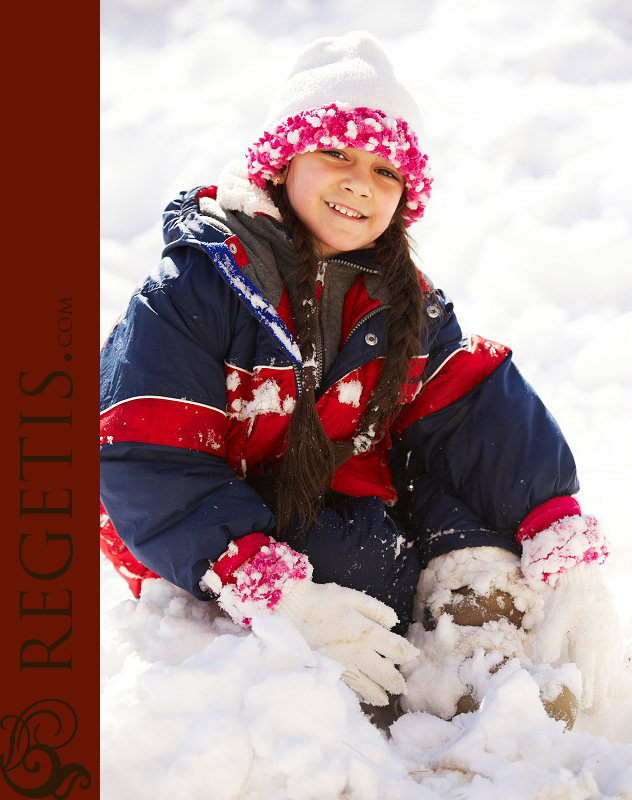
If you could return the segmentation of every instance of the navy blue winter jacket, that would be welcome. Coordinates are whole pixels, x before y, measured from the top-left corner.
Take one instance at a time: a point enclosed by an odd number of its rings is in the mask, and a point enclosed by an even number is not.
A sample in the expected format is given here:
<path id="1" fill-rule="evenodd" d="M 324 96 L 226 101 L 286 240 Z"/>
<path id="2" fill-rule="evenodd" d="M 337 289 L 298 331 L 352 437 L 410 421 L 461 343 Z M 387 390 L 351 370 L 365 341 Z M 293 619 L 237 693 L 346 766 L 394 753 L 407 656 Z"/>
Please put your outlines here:
<path id="1" fill-rule="evenodd" d="M 101 386 L 102 501 L 107 554 L 130 552 L 142 565 L 201 598 L 209 598 L 198 586 L 200 577 L 231 541 L 254 532 L 275 534 L 275 517 L 253 485 L 277 465 L 283 453 L 285 431 L 300 385 L 300 355 L 294 339 L 290 306 L 281 275 L 294 258 L 292 244 L 280 224 L 266 215 L 223 211 L 209 192 L 196 189 L 177 198 L 165 211 L 165 248 L 160 265 L 140 284 L 103 348 Z M 389 432 L 364 453 L 352 457 L 336 474 L 332 486 L 333 496 L 377 498 L 376 515 L 384 508 L 418 546 L 423 562 L 453 549 L 479 545 L 498 545 L 520 553 L 514 534 L 528 513 L 552 498 L 573 495 L 578 489 L 574 459 L 555 421 L 516 368 L 506 347 L 479 337 L 463 336 L 450 300 L 426 287 L 428 330 L 403 391 L 404 407 Z M 317 395 L 319 416 L 330 439 L 351 439 L 375 384 L 377 359 L 384 355 L 387 308 L 380 293 L 381 275 L 366 250 L 336 256 L 327 263 L 331 284 L 324 283 L 323 297 L 343 285 L 340 320 L 336 320 L 333 351 Z"/>

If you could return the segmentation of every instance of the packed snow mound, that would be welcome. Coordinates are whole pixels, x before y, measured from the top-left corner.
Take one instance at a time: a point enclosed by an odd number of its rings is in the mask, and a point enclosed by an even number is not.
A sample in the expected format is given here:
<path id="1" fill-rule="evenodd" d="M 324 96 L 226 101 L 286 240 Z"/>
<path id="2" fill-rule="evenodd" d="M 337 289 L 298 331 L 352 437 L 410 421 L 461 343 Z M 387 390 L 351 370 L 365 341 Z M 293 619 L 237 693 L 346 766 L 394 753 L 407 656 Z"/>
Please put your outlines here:
<path id="1" fill-rule="evenodd" d="M 313 652 L 287 619 L 272 615 L 254 621 L 254 633 L 245 632 L 209 604 L 203 604 L 160 579 L 145 583 L 140 601 L 127 600 L 105 615 L 103 664 L 112 671 L 103 694 L 103 796 L 114 798 L 137 797 L 231 800 L 239 798 L 296 799 L 350 797 L 366 799 L 418 797 L 416 782 L 408 775 L 406 761 L 391 753 L 385 739 L 362 713 L 354 693 L 340 680 L 342 666 Z"/>
<path id="2" fill-rule="evenodd" d="M 211 603 L 203 603 L 161 579 L 145 582 L 140 600 L 123 600 L 104 612 L 102 621 L 104 686 L 102 697 L 102 800 L 138 797 L 166 800 L 181 796 L 193 800 L 430 800 L 436 798 L 539 800 L 632 797 L 632 745 L 618 744 L 585 733 L 565 732 L 562 723 L 548 719 L 540 702 L 538 686 L 516 660 L 509 661 L 496 675 L 479 711 L 446 721 L 426 713 L 407 713 L 392 725 L 390 740 L 364 714 L 356 696 L 341 680 L 342 666 L 313 652 L 287 619 L 271 615 L 255 621 L 253 633 L 238 627 Z"/>

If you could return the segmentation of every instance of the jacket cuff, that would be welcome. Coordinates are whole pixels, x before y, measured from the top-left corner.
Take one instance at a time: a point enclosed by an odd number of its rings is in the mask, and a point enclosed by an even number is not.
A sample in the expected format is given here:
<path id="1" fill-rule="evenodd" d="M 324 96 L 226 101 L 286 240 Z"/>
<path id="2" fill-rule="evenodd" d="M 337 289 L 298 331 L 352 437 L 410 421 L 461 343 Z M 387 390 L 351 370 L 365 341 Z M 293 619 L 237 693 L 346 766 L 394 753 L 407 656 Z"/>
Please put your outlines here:
<path id="1" fill-rule="evenodd" d="M 521 544 L 524 540 L 531 539 L 538 533 L 548 528 L 555 523 L 566 517 L 581 515 L 580 504 L 572 496 L 561 496 L 549 500 L 537 507 L 527 515 L 519 527 L 516 536 L 517 541 Z"/>
<path id="2" fill-rule="evenodd" d="M 256 532 L 247 535 L 231 542 L 226 550 L 214 564 L 211 563 L 209 569 L 202 578 L 203 583 L 217 595 L 226 584 L 235 582 L 234 572 L 254 555 L 260 551 L 262 547 L 267 545 L 271 542 L 271 538 L 260 532 Z"/>

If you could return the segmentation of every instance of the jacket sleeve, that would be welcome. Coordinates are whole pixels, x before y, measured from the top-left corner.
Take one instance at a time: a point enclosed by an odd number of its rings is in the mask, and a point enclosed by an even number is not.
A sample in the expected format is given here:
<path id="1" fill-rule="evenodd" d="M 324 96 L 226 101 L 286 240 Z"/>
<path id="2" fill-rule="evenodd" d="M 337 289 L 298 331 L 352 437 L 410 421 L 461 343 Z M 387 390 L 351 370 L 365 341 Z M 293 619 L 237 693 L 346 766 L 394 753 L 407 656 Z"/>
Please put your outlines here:
<path id="1" fill-rule="evenodd" d="M 508 348 L 477 336 L 463 337 L 450 301 L 445 300 L 439 325 L 431 332 L 421 393 L 401 412 L 393 430 L 408 453 L 407 479 L 412 482 L 421 475 L 430 475 L 470 509 L 487 526 L 496 531 L 514 536 L 520 524 L 531 511 L 552 498 L 573 495 L 579 488 L 573 456 L 559 427 L 540 399 L 515 366 Z"/>
<path id="2" fill-rule="evenodd" d="M 275 526 L 274 518 L 257 493 L 239 479 L 225 459 L 226 424 L 224 358 L 240 312 L 239 301 L 204 253 L 189 246 L 173 249 L 157 269 L 134 294 L 122 319 L 118 322 L 103 348 L 101 363 L 101 500 L 120 538 L 143 565 L 196 596 L 205 597 L 198 584 L 210 560 L 216 560 L 232 540 L 256 531 L 271 533 Z"/>

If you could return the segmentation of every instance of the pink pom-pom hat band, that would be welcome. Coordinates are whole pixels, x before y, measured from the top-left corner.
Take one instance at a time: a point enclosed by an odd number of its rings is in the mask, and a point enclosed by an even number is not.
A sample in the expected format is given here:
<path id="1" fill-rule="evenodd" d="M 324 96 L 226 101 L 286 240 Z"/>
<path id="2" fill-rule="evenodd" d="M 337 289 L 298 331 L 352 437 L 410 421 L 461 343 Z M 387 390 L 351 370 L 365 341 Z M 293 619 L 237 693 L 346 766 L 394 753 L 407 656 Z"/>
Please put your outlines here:
<path id="1" fill-rule="evenodd" d="M 428 157 L 420 151 L 417 137 L 404 120 L 390 117 L 379 110 L 364 107 L 346 108 L 334 102 L 320 108 L 308 109 L 289 117 L 270 131 L 266 131 L 247 151 L 247 164 L 250 181 L 261 188 L 296 155 L 321 149 L 338 149 L 355 148 L 373 152 L 391 163 L 402 174 L 406 188 L 406 202 L 403 208 L 403 216 L 408 226 L 421 218 L 430 195 L 432 180 L 427 163 Z"/>
<path id="2" fill-rule="evenodd" d="M 537 534 L 531 539 L 523 539 L 523 553 L 521 563 L 523 573 L 528 583 L 534 587 L 543 581 L 555 586 L 558 576 L 572 568 L 592 563 L 603 564 L 609 554 L 607 539 L 601 530 L 595 517 L 584 515 L 573 515 L 559 520 Z"/>

